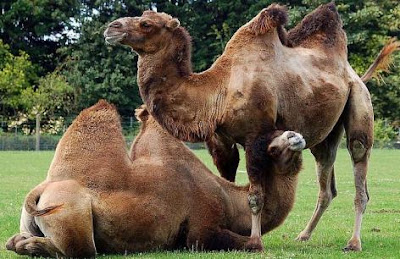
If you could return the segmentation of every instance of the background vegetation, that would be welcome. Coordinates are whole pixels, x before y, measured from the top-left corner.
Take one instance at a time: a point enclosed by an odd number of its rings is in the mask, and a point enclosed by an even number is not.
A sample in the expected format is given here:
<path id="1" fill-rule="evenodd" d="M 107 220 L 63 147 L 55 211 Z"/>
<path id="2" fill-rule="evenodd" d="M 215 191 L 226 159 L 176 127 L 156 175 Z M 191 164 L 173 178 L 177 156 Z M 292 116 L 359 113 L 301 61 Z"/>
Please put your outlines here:
<path id="1" fill-rule="evenodd" d="M 370 199 L 364 217 L 362 231 L 363 251 L 359 253 L 342 253 L 342 249 L 351 235 L 354 218 L 353 201 L 355 190 L 350 158 L 346 150 L 340 149 L 335 166 L 335 172 L 338 194 L 322 218 L 310 241 L 303 243 L 294 240 L 310 218 L 314 208 L 318 193 L 318 186 L 314 170 L 314 160 L 308 150 L 304 152 L 304 169 L 300 174 L 296 202 L 294 208 L 283 225 L 263 237 L 263 242 L 266 250 L 264 254 L 254 254 L 238 252 L 226 252 L 200 253 L 187 251 L 142 253 L 126 256 L 99 256 L 99 258 L 223 258 L 337 258 L 345 259 L 354 258 L 400 258 L 400 215 L 399 200 L 400 194 L 398 173 L 400 150 L 392 150 L 376 149 L 372 151 L 368 180 Z M 26 258 L 5 250 L 5 243 L 9 237 L 18 232 L 20 211 L 25 195 L 36 185 L 44 180 L 54 152 L 45 151 L 39 152 L 6 152 L 1 152 L 0 161 L 1 166 L 0 175 L 1 180 L 0 197 L 0 258 Z M 194 151 L 208 167 L 217 172 L 206 150 Z M 247 180 L 243 158 L 239 167 L 237 182 L 243 185 Z"/>
<path id="2" fill-rule="evenodd" d="M 39 115 L 42 122 L 42 133 L 55 134 L 63 131 L 55 132 L 50 130 L 55 121 L 60 125 L 67 125 L 80 110 L 93 104 L 100 98 L 106 99 L 117 106 L 122 116 L 132 116 L 133 109 L 141 104 L 136 83 L 136 56 L 127 48 L 106 46 L 102 34 L 107 24 L 118 17 L 141 15 L 142 11 L 148 9 L 155 9 L 166 12 L 180 19 L 182 26 L 186 27 L 192 36 L 193 42 L 193 64 L 195 72 L 207 69 L 222 52 L 226 43 L 234 31 L 275 0 L 214 0 L 210 1 L 176 0 L 163 1 L 159 0 L 72 0 L 62 1 L 42 0 L 38 1 L 26 0 L 0 0 L 0 113 L 1 133 L 13 132 L 16 124 L 26 127 L 25 134 L 35 133 L 34 121 Z M 400 6 L 398 0 L 336 0 L 348 37 L 349 61 L 360 76 L 371 63 L 384 43 L 391 37 L 400 35 Z M 396 128 L 400 126 L 400 53 L 396 53 L 392 73 L 384 76 L 385 84 L 374 81 L 367 83 L 372 95 L 376 118 L 385 122 L 380 125 L 385 128 L 389 126 Z M 287 29 L 292 28 L 309 12 L 328 0 L 293 0 L 289 1 L 276 1 L 288 7 L 290 19 Z M 393 131 L 384 137 L 396 138 L 396 131 L 389 127 Z"/>

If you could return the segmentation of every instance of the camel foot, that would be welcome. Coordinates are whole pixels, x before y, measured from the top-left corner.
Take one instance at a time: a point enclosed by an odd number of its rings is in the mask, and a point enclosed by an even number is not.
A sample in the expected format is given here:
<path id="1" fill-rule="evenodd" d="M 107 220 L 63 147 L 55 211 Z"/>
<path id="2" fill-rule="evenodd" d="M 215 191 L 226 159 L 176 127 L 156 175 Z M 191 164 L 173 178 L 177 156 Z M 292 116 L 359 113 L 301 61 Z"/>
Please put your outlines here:
<path id="1" fill-rule="evenodd" d="M 245 250 L 251 252 L 262 252 L 264 249 L 262 244 L 261 237 L 250 237 L 250 239 L 245 245 Z"/>
<path id="2" fill-rule="evenodd" d="M 304 242 L 309 240 L 311 236 L 310 234 L 304 232 L 300 232 L 298 236 L 297 236 L 295 240 L 298 241 Z"/>
<path id="3" fill-rule="evenodd" d="M 359 239 L 350 239 L 346 247 L 343 248 L 344 253 L 345 252 L 358 251 L 362 251 L 361 242 Z"/>
<path id="4" fill-rule="evenodd" d="M 29 233 L 19 233 L 10 238 L 9 239 L 6 244 L 6 249 L 12 251 L 16 252 L 16 244 L 21 241 L 27 239 L 33 236 Z"/>

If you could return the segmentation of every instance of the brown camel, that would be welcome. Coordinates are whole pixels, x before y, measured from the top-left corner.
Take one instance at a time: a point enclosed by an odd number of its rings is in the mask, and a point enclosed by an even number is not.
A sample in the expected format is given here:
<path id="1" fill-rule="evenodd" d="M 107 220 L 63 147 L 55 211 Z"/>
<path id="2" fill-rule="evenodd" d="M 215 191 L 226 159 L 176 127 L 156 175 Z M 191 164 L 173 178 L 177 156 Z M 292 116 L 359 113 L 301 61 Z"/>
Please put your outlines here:
<path id="1" fill-rule="evenodd" d="M 126 149 L 118 115 L 114 107 L 103 101 L 81 113 L 66 132 L 58 146 L 46 180 L 35 188 L 27 195 L 21 217 L 20 233 L 9 239 L 6 248 L 20 254 L 35 256 L 93 257 L 96 253 L 120 253 L 137 252 L 158 249 L 175 249 L 184 247 L 202 250 L 252 249 L 247 245 L 251 228 L 251 215 L 246 206 L 248 186 L 240 187 L 222 178 L 213 175 L 185 145 L 165 131 L 144 108 L 137 112 L 137 116 L 142 122 L 141 130 L 132 147 L 129 155 Z M 306 145 L 301 135 L 290 131 L 276 133 L 266 138 L 264 144 L 269 146 L 267 156 L 276 161 L 268 174 L 263 175 L 264 192 L 268 194 L 265 201 L 262 223 L 262 233 L 268 232 L 281 224 L 293 206 L 298 173 L 301 166 L 301 151 Z"/>
<path id="2" fill-rule="evenodd" d="M 308 225 L 298 236 L 298 240 L 307 240 L 325 210 L 336 195 L 334 175 L 334 164 L 337 148 L 344 130 L 347 137 L 347 146 L 353 162 L 356 191 L 354 232 L 344 250 L 361 250 L 360 234 L 362 217 L 368 200 L 366 177 L 369 157 L 373 141 L 373 111 L 369 92 L 363 82 L 351 67 L 347 60 L 346 36 L 334 3 L 321 6 L 304 18 L 302 22 L 286 35 L 283 27 L 287 19 L 286 9 L 278 5 L 271 5 L 238 30 L 227 44 L 224 52 L 209 69 L 201 73 L 193 73 L 191 67 L 191 44 L 189 35 L 176 18 L 164 13 L 145 11 L 142 16 L 120 18 L 109 24 L 104 34 L 106 41 L 111 44 L 117 43 L 129 46 L 138 54 L 138 84 L 142 99 L 158 122 L 173 135 L 181 140 L 195 142 L 206 141 L 214 161 L 222 176 L 234 182 L 239 157 L 236 142 L 245 147 L 247 170 L 250 182 L 249 203 L 253 216 L 251 242 L 262 250 L 260 235 L 260 214 L 266 197 L 262 190 L 261 180 L 268 169 L 268 161 L 262 139 L 276 130 L 289 129 L 302 133 L 316 161 L 320 192 L 315 211 Z M 380 58 L 384 58 L 398 47 L 398 43 L 387 48 L 381 53 Z M 374 70 L 382 61 L 378 58 L 363 79 L 368 80 Z"/>

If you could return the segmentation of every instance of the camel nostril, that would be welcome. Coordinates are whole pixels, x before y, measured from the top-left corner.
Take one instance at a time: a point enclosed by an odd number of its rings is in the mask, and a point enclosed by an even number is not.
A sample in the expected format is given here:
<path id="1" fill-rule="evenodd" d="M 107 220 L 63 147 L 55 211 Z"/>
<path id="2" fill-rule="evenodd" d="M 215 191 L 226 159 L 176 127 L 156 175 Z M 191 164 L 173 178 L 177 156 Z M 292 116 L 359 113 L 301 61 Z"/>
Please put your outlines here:
<path id="1" fill-rule="evenodd" d="M 122 27 L 122 23 L 117 21 L 110 23 L 108 27 L 117 28 L 121 28 Z"/>

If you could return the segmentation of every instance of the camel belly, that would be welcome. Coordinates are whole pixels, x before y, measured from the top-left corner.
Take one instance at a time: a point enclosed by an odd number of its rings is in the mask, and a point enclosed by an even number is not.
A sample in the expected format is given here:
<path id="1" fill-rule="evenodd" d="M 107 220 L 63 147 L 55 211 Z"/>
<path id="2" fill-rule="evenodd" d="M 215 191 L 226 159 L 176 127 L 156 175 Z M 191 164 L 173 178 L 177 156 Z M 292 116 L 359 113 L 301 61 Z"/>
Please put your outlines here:
<path id="1" fill-rule="evenodd" d="M 343 83 L 341 86 L 326 83 L 312 89 L 312 91 L 298 91 L 298 96 L 283 96 L 279 101 L 278 115 L 276 124 L 278 128 L 289 130 L 293 130 L 302 134 L 307 143 L 307 147 L 311 147 L 319 143 L 325 139 L 337 123 L 342 114 L 348 99 L 349 91 Z"/>

